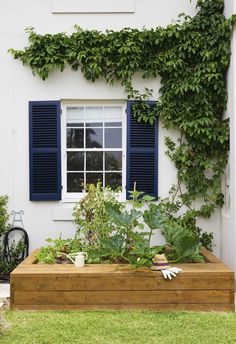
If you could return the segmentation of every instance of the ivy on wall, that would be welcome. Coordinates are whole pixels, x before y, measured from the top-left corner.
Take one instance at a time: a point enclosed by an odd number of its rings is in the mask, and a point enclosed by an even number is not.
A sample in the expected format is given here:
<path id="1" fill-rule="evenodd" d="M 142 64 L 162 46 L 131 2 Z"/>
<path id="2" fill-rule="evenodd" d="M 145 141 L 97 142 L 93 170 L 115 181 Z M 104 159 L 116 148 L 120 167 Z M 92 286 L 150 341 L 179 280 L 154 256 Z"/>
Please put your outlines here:
<path id="1" fill-rule="evenodd" d="M 96 30 L 83 30 L 76 25 L 76 31 L 70 35 L 64 33 L 39 35 L 31 28 L 27 29 L 30 45 L 21 51 L 12 49 L 10 51 L 16 59 L 20 59 L 25 65 L 29 65 L 34 73 L 39 75 L 44 80 L 49 76 L 50 72 L 57 69 L 63 71 L 67 64 L 75 71 L 80 69 L 86 79 L 93 82 L 102 77 L 110 84 L 117 80 L 121 82 L 129 98 L 136 99 L 135 114 L 139 120 L 152 123 L 158 117 L 166 128 L 180 130 L 180 137 L 177 143 L 166 137 L 167 153 L 177 168 L 177 184 L 172 187 L 170 209 L 177 211 L 184 205 L 188 209 L 184 217 L 192 220 L 199 216 L 206 218 L 211 216 L 217 206 L 223 206 L 223 196 L 220 190 L 221 178 L 226 164 L 229 147 L 229 122 L 222 117 L 226 107 L 227 100 L 226 75 L 230 60 L 230 37 L 232 25 L 235 21 L 235 15 L 228 19 L 223 16 L 224 0 L 197 0 L 197 6 L 199 10 L 194 18 L 181 14 L 175 24 L 171 24 L 165 28 L 145 29 L 141 30 L 126 28 L 118 32 L 108 30 L 104 33 Z M 131 85 L 133 77 L 137 72 L 141 72 L 144 79 L 160 76 L 162 85 L 156 107 L 152 109 L 140 101 L 150 98 L 153 90 L 147 89 L 143 95 Z M 199 198 L 203 203 L 196 211 L 194 204 Z"/>

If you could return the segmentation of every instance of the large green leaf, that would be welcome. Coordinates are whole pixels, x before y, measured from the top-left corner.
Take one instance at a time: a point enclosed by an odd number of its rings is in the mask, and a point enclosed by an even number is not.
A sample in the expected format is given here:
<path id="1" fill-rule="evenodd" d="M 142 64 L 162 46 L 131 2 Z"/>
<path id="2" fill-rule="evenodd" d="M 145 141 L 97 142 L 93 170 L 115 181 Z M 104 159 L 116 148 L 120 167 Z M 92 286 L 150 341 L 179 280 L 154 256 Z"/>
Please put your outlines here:
<path id="1" fill-rule="evenodd" d="M 153 212 L 148 211 L 150 210 L 146 210 L 143 215 L 144 220 L 146 224 L 151 228 L 149 229 L 156 229 L 160 228 L 163 222 L 161 215 L 160 209 L 159 211 L 158 209 L 155 213 Z"/>
<path id="2" fill-rule="evenodd" d="M 123 251 L 124 242 L 124 238 L 120 235 L 114 235 L 113 237 L 101 239 L 100 244 L 100 252 L 107 256 L 117 256 L 115 257 L 122 255 Z"/>
<path id="3" fill-rule="evenodd" d="M 111 252 L 115 251 L 117 252 L 121 252 L 122 248 L 124 244 L 124 240 L 123 236 L 116 234 L 109 238 L 105 238 L 100 240 L 100 245 L 101 249 L 105 249 Z"/>
<path id="4" fill-rule="evenodd" d="M 147 201 L 145 202 L 150 202 L 156 200 L 156 198 L 152 196 L 148 195 L 144 195 L 142 198 L 142 200 Z"/>
<path id="5" fill-rule="evenodd" d="M 181 236 L 175 240 L 175 246 L 176 252 L 179 258 L 189 257 L 195 254 L 197 249 L 199 245 L 199 241 L 197 237 L 189 236 Z"/>
<path id="6" fill-rule="evenodd" d="M 125 211 L 121 211 L 118 206 L 114 205 L 110 203 L 106 203 L 105 206 L 105 208 L 112 221 L 118 226 L 126 227 L 127 228 L 131 226 L 134 222 L 136 220 L 141 217 L 142 213 L 138 211 L 134 210 L 129 211 L 131 212 Z"/>
<path id="7" fill-rule="evenodd" d="M 149 209 L 144 211 L 143 217 L 145 222 L 152 230 L 160 228 L 166 220 L 166 216 L 161 208 L 161 206 L 162 205 L 153 203 L 149 205 Z"/>

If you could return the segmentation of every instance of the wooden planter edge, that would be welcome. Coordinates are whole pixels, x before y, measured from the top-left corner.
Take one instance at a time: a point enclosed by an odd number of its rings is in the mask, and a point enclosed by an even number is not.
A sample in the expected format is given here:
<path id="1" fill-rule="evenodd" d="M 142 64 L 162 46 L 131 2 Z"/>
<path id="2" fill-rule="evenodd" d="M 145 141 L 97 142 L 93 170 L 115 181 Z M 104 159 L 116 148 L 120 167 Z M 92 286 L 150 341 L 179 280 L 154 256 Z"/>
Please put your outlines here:
<path id="1" fill-rule="evenodd" d="M 159 311 L 172 310 L 213 311 L 234 311 L 234 273 L 209 251 L 203 248 L 202 253 L 208 263 L 184 264 L 177 264 L 185 271 L 169 282 L 164 280 L 160 272 L 154 272 L 148 269 L 132 270 L 128 265 L 109 265 L 93 264 L 79 269 L 72 265 L 44 265 L 34 264 L 36 252 L 35 251 L 11 273 L 11 293 L 10 304 L 13 309 L 34 309 L 38 310 L 49 309 L 69 309 L 73 310 L 94 309 L 147 309 Z"/>

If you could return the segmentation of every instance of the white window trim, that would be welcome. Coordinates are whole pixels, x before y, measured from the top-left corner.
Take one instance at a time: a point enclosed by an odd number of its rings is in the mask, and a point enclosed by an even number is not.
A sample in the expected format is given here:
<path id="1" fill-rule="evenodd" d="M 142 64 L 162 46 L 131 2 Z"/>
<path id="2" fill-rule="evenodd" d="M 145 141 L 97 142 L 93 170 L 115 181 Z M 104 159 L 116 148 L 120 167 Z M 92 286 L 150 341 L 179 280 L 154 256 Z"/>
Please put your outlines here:
<path id="1" fill-rule="evenodd" d="M 66 203 L 68 202 L 73 203 L 77 202 L 84 196 L 84 192 L 78 193 L 70 193 L 66 192 L 67 186 L 67 181 L 66 150 L 66 108 L 70 106 L 101 106 L 105 105 L 112 106 L 118 106 L 122 107 L 122 148 L 123 152 L 122 157 L 122 192 L 120 192 L 118 198 L 120 201 L 124 201 L 126 198 L 126 162 L 127 140 L 127 129 L 126 102 L 122 101 L 94 101 L 61 101 L 61 108 L 62 112 L 61 115 L 61 164 L 62 186 L 62 198 L 61 202 Z"/>

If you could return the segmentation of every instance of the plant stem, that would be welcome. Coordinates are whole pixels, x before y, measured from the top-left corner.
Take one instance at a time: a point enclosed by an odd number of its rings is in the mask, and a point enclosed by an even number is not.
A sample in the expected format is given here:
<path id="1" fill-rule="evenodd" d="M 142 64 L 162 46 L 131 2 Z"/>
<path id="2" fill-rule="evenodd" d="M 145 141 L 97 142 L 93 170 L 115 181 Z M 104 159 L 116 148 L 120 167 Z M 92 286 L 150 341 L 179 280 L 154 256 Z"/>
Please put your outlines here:
<path id="1" fill-rule="evenodd" d="M 183 258 L 183 256 L 180 257 L 175 260 L 169 261 L 167 262 L 169 263 L 173 263 L 177 262 Z"/>
<path id="2" fill-rule="evenodd" d="M 150 247 L 150 243 L 153 232 L 153 229 L 151 229 L 149 233 L 148 242 Z"/>

